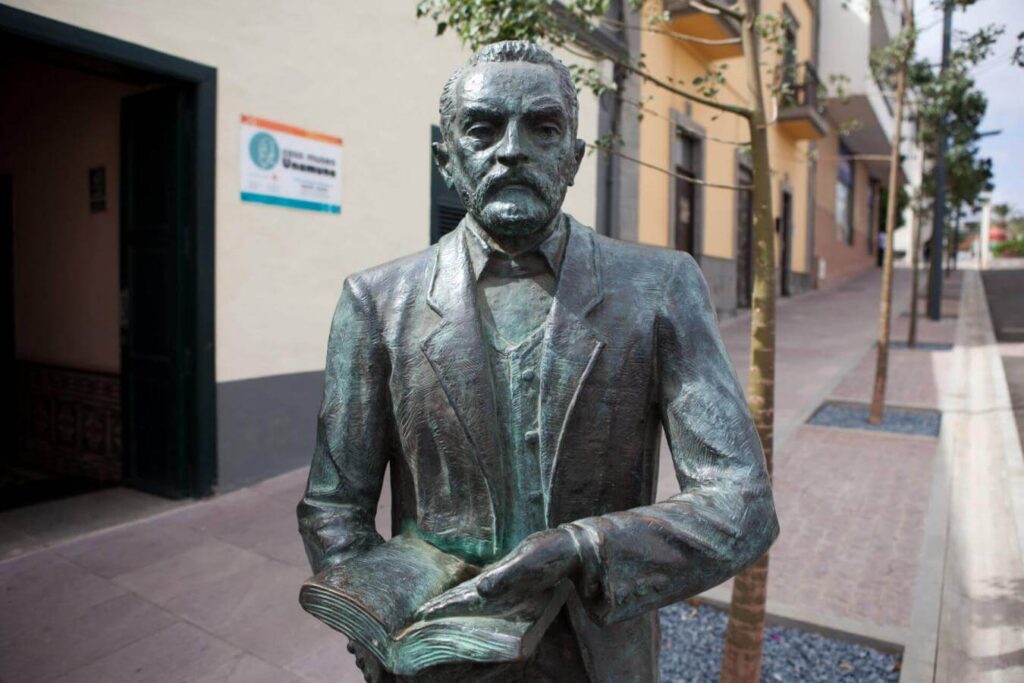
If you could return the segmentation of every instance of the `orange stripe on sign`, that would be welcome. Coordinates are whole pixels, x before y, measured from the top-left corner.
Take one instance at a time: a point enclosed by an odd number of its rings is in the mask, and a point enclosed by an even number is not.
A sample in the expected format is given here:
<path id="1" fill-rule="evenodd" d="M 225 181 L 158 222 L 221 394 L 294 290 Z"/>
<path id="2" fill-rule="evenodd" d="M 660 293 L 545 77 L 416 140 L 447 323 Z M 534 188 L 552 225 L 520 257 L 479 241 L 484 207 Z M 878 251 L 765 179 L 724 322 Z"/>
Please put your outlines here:
<path id="1" fill-rule="evenodd" d="M 338 145 L 344 144 L 342 138 L 321 133 L 314 132 L 288 125 L 248 115 L 242 115 L 241 119 L 243 123 L 263 128 L 306 138 Z"/>

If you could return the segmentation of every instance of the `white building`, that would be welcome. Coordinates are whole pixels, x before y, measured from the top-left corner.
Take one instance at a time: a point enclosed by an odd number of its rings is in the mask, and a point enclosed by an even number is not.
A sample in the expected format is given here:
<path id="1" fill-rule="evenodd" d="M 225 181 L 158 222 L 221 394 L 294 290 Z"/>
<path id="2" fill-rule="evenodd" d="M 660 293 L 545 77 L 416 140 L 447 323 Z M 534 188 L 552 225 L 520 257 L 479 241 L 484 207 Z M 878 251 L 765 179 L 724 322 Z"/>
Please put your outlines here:
<path id="1" fill-rule="evenodd" d="M 13 223 L 12 316 L 19 379 L 20 451 L 63 474 L 92 476 L 171 496 L 200 495 L 237 486 L 310 462 L 329 325 L 343 279 L 350 273 L 424 248 L 460 216 L 432 168 L 431 150 L 441 85 L 469 54 L 450 33 L 438 39 L 433 21 L 416 18 L 415 2 L 360 2 L 250 3 L 234 1 L 16 0 L 0 10 L 0 39 L 3 43 L 0 172 L 12 199 L 4 209 Z M 243 201 L 243 115 L 341 140 L 340 212 L 304 210 Z M 599 223 L 597 157 L 588 156 L 566 201 L 566 209 L 585 224 Z M 593 141 L 607 122 L 594 95 L 581 93 L 580 136 Z"/>

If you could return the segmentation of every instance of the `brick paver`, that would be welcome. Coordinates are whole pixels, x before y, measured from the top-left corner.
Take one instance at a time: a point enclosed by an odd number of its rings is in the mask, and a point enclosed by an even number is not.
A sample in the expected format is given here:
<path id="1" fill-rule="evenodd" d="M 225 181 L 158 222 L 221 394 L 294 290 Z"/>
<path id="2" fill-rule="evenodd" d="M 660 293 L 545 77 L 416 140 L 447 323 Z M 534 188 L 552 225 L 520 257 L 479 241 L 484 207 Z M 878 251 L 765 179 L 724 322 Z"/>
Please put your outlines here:
<path id="1" fill-rule="evenodd" d="M 906 628 L 909 622 L 938 440 L 930 437 L 901 436 L 857 430 L 806 426 L 803 422 L 824 398 L 869 402 L 875 369 L 880 283 L 879 271 L 871 271 L 835 287 L 780 302 L 778 313 L 775 480 L 774 487 L 782 532 L 770 555 L 769 599 L 827 625 L 852 621 L 866 627 Z M 950 351 L 894 350 L 890 351 L 887 404 L 936 408 L 949 367 Z M 918 324 L 918 341 L 944 343 L 953 342 L 959 274 L 946 281 L 943 319 L 934 322 L 921 315 Z M 906 340 L 910 319 L 901 315 L 909 308 L 910 272 L 895 271 L 891 340 Z M 742 380 L 747 366 L 747 320 L 741 319 L 722 324 L 723 336 Z M 658 494 L 671 494 L 673 482 L 662 481 Z"/>
<path id="2" fill-rule="evenodd" d="M 775 471 L 775 490 L 782 532 L 771 552 L 769 594 L 774 601 L 827 617 L 838 617 L 880 626 L 901 627 L 909 626 L 913 589 L 929 500 L 930 479 L 937 446 L 935 438 L 886 434 L 857 430 L 802 426 L 784 448 Z"/>

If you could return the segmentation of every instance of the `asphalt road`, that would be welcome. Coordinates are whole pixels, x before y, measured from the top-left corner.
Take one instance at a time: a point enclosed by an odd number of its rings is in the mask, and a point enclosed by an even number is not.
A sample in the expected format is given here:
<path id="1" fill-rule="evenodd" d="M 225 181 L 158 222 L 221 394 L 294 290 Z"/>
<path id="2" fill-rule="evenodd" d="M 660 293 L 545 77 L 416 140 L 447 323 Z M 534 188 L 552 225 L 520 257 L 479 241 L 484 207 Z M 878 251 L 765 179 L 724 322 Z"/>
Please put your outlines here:
<path id="1" fill-rule="evenodd" d="M 986 296 L 992 317 L 995 335 L 999 344 L 1012 402 L 1018 430 L 1018 435 L 1024 447 L 1024 346 L 1020 346 L 1024 341 L 1024 268 L 1017 269 L 987 270 L 982 273 Z"/>

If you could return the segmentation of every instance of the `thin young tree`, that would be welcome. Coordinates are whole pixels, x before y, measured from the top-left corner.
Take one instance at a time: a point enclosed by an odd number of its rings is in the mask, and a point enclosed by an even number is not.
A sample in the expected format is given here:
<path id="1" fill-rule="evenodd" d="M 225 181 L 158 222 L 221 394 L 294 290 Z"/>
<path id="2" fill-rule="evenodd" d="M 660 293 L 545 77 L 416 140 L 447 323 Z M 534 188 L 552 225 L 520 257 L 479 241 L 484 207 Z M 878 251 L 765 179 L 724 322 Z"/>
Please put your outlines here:
<path id="1" fill-rule="evenodd" d="M 868 420 L 872 424 L 882 423 L 887 375 L 891 317 L 893 264 L 893 239 L 900 188 L 899 179 L 901 142 L 908 67 L 913 54 L 916 37 L 916 31 L 912 8 L 907 0 L 902 0 L 902 9 L 908 23 L 889 48 L 888 62 L 894 63 L 896 70 L 896 85 L 893 141 L 890 155 L 886 220 L 886 246 L 883 259 L 883 276 L 879 318 L 879 335 L 873 391 Z"/>

